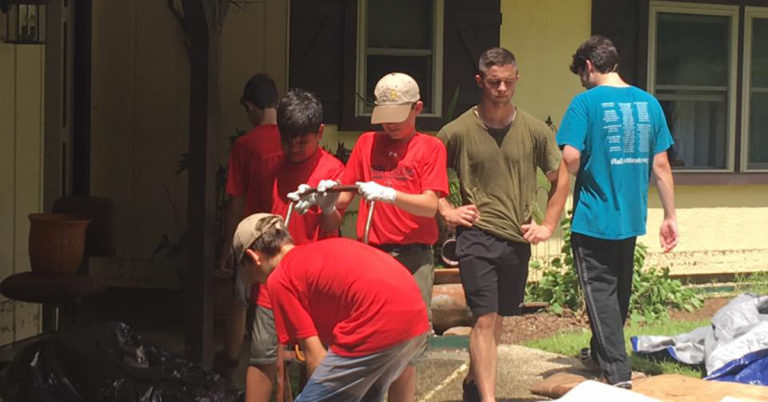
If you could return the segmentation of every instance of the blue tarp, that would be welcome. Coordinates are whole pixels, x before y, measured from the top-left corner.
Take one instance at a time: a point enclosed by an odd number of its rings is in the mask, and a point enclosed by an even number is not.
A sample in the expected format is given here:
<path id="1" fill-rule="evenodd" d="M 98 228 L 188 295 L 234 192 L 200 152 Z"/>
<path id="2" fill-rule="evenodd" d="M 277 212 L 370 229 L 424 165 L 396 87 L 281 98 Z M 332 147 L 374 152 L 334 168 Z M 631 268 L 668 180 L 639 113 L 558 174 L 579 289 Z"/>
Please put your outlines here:
<path id="1" fill-rule="evenodd" d="M 688 333 L 675 336 L 637 336 L 631 338 L 633 351 L 638 354 L 666 353 L 672 358 L 683 363 L 694 365 L 704 364 L 707 375 L 704 379 L 768 386 L 768 296 L 760 296 L 749 294 L 742 294 L 732 300 L 715 314 L 709 326 L 700 327 Z"/>

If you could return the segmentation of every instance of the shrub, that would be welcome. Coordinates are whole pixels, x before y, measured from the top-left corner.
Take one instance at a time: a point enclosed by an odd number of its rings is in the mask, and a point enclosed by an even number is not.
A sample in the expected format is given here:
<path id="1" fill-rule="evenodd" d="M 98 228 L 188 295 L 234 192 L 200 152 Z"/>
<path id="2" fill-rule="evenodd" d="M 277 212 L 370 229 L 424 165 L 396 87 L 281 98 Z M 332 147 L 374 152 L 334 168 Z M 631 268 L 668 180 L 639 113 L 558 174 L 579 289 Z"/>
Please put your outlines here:
<path id="1" fill-rule="evenodd" d="M 690 289 L 685 289 L 680 281 L 669 278 L 669 268 L 644 267 L 648 248 L 640 242 L 635 248 L 634 257 L 633 287 L 630 302 L 629 319 L 633 322 L 651 322 L 668 319 L 667 311 L 669 307 L 691 311 L 702 306 L 702 298 Z M 571 247 L 571 212 L 561 223 L 563 237 L 562 255 L 553 259 L 546 265 L 536 261 L 531 263 L 531 269 L 541 271 L 541 279 L 537 282 L 529 283 L 526 290 L 527 296 L 533 300 L 548 302 L 550 311 L 559 315 L 563 314 L 566 308 L 578 314 L 583 314 L 585 310 L 584 298 L 574 264 Z"/>

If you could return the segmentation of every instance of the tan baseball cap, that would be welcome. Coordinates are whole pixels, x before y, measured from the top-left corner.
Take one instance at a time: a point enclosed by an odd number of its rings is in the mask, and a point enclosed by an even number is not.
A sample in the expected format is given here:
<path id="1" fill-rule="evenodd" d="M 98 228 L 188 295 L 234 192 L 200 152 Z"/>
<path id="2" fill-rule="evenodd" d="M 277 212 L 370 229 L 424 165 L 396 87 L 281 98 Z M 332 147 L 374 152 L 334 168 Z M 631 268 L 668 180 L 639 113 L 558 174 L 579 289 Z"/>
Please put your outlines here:
<path id="1" fill-rule="evenodd" d="M 246 251 L 253 243 L 269 229 L 275 226 L 285 228 L 284 223 L 282 218 L 278 215 L 266 213 L 256 213 L 245 218 L 239 223 L 233 237 L 233 255 L 236 268 L 239 266 Z"/>
<path id="2" fill-rule="evenodd" d="M 371 117 L 371 124 L 390 123 L 398 123 L 407 119 L 411 109 L 411 105 L 420 99 L 419 87 L 415 80 L 407 74 L 395 72 L 387 74 L 379 80 L 375 88 L 374 93 L 376 100 L 374 108 Z"/>

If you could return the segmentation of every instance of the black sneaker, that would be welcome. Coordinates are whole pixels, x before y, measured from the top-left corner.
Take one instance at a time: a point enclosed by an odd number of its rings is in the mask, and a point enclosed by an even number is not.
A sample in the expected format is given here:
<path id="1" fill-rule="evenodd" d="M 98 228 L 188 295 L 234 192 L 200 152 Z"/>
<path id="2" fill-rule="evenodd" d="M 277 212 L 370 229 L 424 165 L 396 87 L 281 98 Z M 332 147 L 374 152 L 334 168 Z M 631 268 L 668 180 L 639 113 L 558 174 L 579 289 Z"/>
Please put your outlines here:
<path id="1" fill-rule="evenodd" d="M 463 391 L 463 402 L 481 402 L 481 398 L 476 384 L 474 380 L 470 381 L 465 380 L 462 385 Z"/>
<path id="2" fill-rule="evenodd" d="M 599 365 L 592 356 L 590 348 L 582 348 L 578 356 L 577 357 L 581 364 L 587 369 L 595 371 L 599 371 L 600 369 Z"/>

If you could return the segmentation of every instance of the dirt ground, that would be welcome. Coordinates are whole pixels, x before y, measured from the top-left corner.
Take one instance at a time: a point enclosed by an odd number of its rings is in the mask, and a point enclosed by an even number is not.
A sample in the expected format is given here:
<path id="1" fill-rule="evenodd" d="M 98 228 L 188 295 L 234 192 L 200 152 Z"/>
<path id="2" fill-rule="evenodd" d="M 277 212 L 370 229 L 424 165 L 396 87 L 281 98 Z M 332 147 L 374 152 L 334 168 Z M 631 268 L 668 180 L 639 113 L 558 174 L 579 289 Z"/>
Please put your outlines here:
<path id="1" fill-rule="evenodd" d="M 519 344 L 531 340 L 550 337 L 560 332 L 569 332 L 580 328 L 589 329 L 589 324 L 586 315 L 578 316 L 569 311 L 562 316 L 557 316 L 543 311 L 522 316 L 508 317 L 504 319 L 501 343 L 506 344 Z M 704 299 L 703 308 L 691 312 L 676 310 L 670 310 L 669 314 L 671 319 L 679 321 L 689 321 L 709 319 L 732 298 L 726 297 Z"/>

